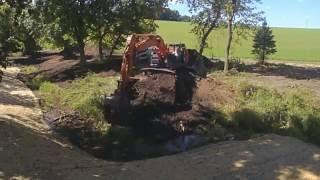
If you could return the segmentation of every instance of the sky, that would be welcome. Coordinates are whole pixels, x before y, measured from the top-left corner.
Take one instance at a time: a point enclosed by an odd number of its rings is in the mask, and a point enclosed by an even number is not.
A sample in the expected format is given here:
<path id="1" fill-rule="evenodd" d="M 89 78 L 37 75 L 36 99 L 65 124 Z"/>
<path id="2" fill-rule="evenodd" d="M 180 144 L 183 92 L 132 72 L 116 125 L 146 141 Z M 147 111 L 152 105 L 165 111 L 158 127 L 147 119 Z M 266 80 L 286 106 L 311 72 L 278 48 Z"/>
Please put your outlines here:
<path id="1" fill-rule="evenodd" d="M 320 29 L 320 0 L 262 0 L 262 4 L 258 4 L 257 7 L 260 10 L 264 11 L 269 25 L 273 27 L 279 27 L 302 28 L 315 28 Z M 172 1 L 169 5 L 170 8 L 178 10 L 182 15 L 190 15 L 187 5 L 182 4 L 178 4 Z"/>

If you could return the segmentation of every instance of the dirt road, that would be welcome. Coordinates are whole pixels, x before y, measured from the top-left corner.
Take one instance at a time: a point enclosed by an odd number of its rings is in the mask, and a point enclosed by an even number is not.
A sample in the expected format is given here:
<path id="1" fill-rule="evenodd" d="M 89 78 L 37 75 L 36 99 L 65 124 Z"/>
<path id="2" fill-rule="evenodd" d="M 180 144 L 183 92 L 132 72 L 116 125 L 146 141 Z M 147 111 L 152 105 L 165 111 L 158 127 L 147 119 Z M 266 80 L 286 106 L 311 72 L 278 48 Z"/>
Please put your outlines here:
<path id="1" fill-rule="evenodd" d="M 283 137 L 271 134 L 262 136 L 246 141 L 230 141 L 206 146 L 180 154 L 153 159 L 123 163 L 117 162 L 110 162 L 96 159 L 76 148 L 72 147 L 52 137 L 48 128 L 42 121 L 41 112 L 37 104 L 37 98 L 20 82 L 15 77 L 18 70 L 10 67 L 5 74 L 4 80 L 0 85 L 0 179 L 122 179 L 147 179 L 215 179 L 320 179 L 320 148 L 289 137 Z"/>

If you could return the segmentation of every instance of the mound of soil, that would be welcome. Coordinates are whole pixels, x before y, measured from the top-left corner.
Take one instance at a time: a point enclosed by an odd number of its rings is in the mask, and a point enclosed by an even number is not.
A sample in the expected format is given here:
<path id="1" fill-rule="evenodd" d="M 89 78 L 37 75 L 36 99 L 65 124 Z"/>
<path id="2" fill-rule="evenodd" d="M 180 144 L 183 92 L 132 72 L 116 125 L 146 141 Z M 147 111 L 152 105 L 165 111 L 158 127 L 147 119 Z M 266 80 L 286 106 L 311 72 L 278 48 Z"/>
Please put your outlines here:
<path id="1" fill-rule="evenodd" d="M 234 100 L 235 94 L 234 90 L 229 87 L 225 85 L 220 81 L 216 79 L 210 78 L 206 78 L 198 82 L 198 87 L 196 92 L 194 96 L 194 102 L 198 102 L 200 104 L 205 107 L 214 108 L 222 105 L 234 103 L 235 99 Z"/>
<path id="2" fill-rule="evenodd" d="M 148 75 L 143 75 L 135 76 L 140 79 L 133 85 L 132 89 L 135 93 L 134 102 L 133 104 L 149 104 L 161 102 L 164 103 L 173 104 L 175 101 L 175 93 L 176 95 L 175 84 L 176 79 L 175 75 L 171 74 L 152 74 Z"/>
<path id="3" fill-rule="evenodd" d="M 148 77 L 142 81 L 138 82 L 134 87 L 139 88 L 138 91 L 143 93 L 136 99 L 132 100 L 133 104 L 130 115 L 130 121 L 136 124 L 146 127 L 146 124 L 160 124 L 171 127 L 176 133 L 193 133 L 199 125 L 206 125 L 210 124 L 210 117 L 216 113 L 214 108 L 227 104 L 232 104 L 234 101 L 234 91 L 216 79 L 210 78 L 196 80 L 191 74 L 178 72 L 175 78 L 169 75 L 163 74 L 159 74 Z M 174 90 L 170 85 L 175 83 Z M 165 88 L 169 89 L 170 91 L 160 90 Z M 189 102 L 183 104 L 179 104 L 179 102 Z"/>
<path id="4" fill-rule="evenodd" d="M 58 133 L 68 138 L 68 140 L 74 144 L 75 144 L 84 149 L 89 149 L 93 145 L 97 145 L 97 139 L 99 136 L 98 130 L 95 128 L 93 119 L 81 117 L 79 113 L 70 111 L 62 111 L 55 109 L 44 114 L 44 118 L 50 127 Z"/>

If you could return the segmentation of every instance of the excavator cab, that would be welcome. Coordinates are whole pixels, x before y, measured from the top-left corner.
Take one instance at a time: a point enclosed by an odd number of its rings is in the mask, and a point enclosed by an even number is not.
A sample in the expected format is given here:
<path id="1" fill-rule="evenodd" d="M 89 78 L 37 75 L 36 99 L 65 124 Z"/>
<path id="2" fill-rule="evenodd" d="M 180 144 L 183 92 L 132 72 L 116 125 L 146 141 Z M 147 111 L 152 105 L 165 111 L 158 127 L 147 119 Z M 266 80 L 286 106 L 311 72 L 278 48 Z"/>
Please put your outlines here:
<path id="1" fill-rule="evenodd" d="M 150 47 L 145 50 L 138 52 L 137 53 L 134 62 L 134 66 L 140 69 L 145 68 L 161 68 L 165 67 L 165 60 L 160 57 L 161 53 L 158 51 L 160 51 L 158 47 Z"/>
<path id="2" fill-rule="evenodd" d="M 168 66 L 169 68 L 174 69 L 178 68 L 182 66 L 186 67 L 189 61 L 189 54 L 185 44 L 180 43 L 178 44 L 169 44 L 168 47 L 168 59 L 167 57 Z"/>

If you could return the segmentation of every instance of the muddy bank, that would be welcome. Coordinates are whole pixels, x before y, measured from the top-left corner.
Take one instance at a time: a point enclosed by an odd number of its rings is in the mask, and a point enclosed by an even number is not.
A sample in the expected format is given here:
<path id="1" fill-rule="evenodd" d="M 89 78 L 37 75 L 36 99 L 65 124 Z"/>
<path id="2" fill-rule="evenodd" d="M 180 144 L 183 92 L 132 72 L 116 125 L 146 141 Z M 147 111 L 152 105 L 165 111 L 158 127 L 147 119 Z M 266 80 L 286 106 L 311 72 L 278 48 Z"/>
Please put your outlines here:
<path id="1" fill-rule="evenodd" d="M 223 84 L 211 79 L 202 79 L 197 83 L 200 87 L 195 88 L 192 97 L 190 105 L 174 105 L 176 89 L 170 85 L 176 81 L 174 77 L 166 75 L 157 75 L 157 79 L 155 76 L 148 76 L 133 87 L 140 88 L 136 93 L 133 100 L 129 118 L 130 123 L 123 125 L 112 125 L 104 135 L 101 130 L 95 127 L 95 120 L 88 117 L 82 117 L 76 112 L 51 111 L 46 114 L 46 120 L 57 133 L 67 138 L 74 144 L 96 157 L 104 159 L 119 161 L 129 161 L 139 159 L 151 158 L 184 151 L 210 142 L 230 139 L 230 135 L 226 133 L 229 137 L 210 137 L 205 133 L 205 129 L 209 129 L 214 126 L 212 117 L 220 114 L 214 111 L 214 103 L 209 101 L 218 100 L 213 98 L 203 99 L 199 98 L 205 93 L 218 95 L 218 91 L 227 90 Z M 164 92 L 167 93 L 165 103 L 159 103 L 159 95 Z M 167 87 L 171 91 L 163 91 L 163 87 Z M 217 103 L 224 103 L 224 101 L 218 102 L 219 98 Z"/>

